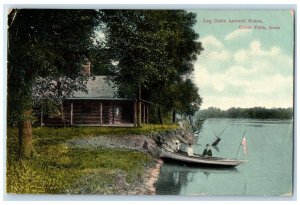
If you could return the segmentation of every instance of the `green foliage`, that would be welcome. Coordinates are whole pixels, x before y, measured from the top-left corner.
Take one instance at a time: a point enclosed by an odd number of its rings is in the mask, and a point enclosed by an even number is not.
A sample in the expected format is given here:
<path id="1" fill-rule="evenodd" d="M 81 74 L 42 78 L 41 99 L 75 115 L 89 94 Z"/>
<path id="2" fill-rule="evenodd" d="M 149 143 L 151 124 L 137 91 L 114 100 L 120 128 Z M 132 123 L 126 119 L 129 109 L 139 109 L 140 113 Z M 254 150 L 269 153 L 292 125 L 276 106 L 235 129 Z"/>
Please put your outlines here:
<path id="1" fill-rule="evenodd" d="M 159 92 L 160 94 L 159 98 L 161 103 L 163 104 L 164 112 L 169 112 L 173 110 L 171 109 L 175 109 L 177 113 L 187 115 L 193 115 L 199 108 L 202 103 L 202 99 L 199 95 L 198 93 L 198 89 L 194 83 L 189 79 L 186 80 L 175 83 L 174 83 L 166 88 L 165 92 Z"/>
<path id="2" fill-rule="evenodd" d="M 35 153 L 33 159 L 22 160 L 18 160 L 17 154 L 18 134 L 17 129 L 9 127 L 7 135 L 7 192 L 12 193 L 43 194 L 88 193 L 111 194 L 120 192 L 120 188 L 130 190 L 134 184 L 144 176 L 144 171 L 146 167 L 154 163 L 153 159 L 148 155 L 137 151 L 110 149 L 101 149 L 91 150 L 70 148 L 63 143 L 70 139 L 87 136 L 106 135 L 113 134 L 120 137 L 125 134 L 144 134 L 149 132 L 176 129 L 177 125 L 148 125 L 141 128 L 98 128 L 94 127 L 78 128 L 64 128 L 56 129 L 43 127 L 43 128 L 33 128 L 33 138 L 35 149 Z"/>
<path id="3" fill-rule="evenodd" d="M 65 75 L 75 79 L 79 74 L 83 63 L 88 55 L 90 49 L 93 42 L 94 30 L 99 23 L 96 10 L 57 10 L 53 9 L 49 10 L 33 9 L 14 9 L 9 13 L 8 24 L 8 43 L 8 109 L 9 118 L 11 115 L 20 116 L 22 110 L 31 108 L 32 104 L 31 99 L 32 86 L 35 80 L 39 77 L 45 77 Z"/>
<path id="4" fill-rule="evenodd" d="M 151 158 L 146 155 L 136 151 L 118 150 L 108 149 L 90 150 L 86 150 L 78 149 L 76 150 L 72 150 L 72 156 L 74 161 L 80 162 L 78 166 L 80 170 L 81 169 L 96 169 L 100 167 L 103 169 L 114 170 L 120 169 L 127 173 L 126 178 L 128 182 L 132 182 L 133 179 L 138 176 L 141 176 L 144 170 L 143 168 L 147 166 L 149 163 L 153 162 Z"/>
<path id="5" fill-rule="evenodd" d="M 18 160 L 18 145 L 17 130 L 13 128 L 8 128 L 7 143 L 7 181 L 6 185 L 8 193 L 27 194 L 62 193 L 73 177 L 72 173 L 69 173 L 65 170 L 57 170 L 53 167 L 54 161 L 58 160 L 62 160 L 61 155 L 64 152 L 60 145 L 59 147 L 51 152 L 47 151 L 49 150 L 47 146 L 38 147 L 33 158 L 25 160 Z M 55 144 L 54 142 L 51 144 Z"/>
<path id="6" fill-rule="evenodd" d="M 196 131 L 201 131 L 203 126 L 203 124 L 205 120 L 206 119 L 203 119 L 200 115 L 196 115 L 196 119 L 194 121 L 193 125 L 193 129 L 194 133 Z"/>
<path id="7" fill-rule="evenodd" d="M 180 10 L 105 10 L 101 12 L 101 17 L 105 25 L 104 33 L 106 34 L 106 46 L 109 53 L 108 57 L 113 64 L 110 69 L 112 78 L 120 88 L 120 95 L 131 97 L 138 96 L 138 89 L 141 88 L 142 98 L 158 104 L 166 113 L 174 108 L 183 113 L 190 114 L 198 110 L 202 101 L 195 85 L 191 80 L 191 74 L 193 70 L 193 63 L 203 49 L 201 44 L 198 40 L 198 34 L 193 30 L 193 26 L 196 22 L 196 18 L 195 14 Z"/>
<path id="8" fill-rule="evenodd" d="M 196 114 L 203 118 L 243 118 L 264 119 L 292 119 L 293 117 L 293 109 L 291 108 L 273 108 L 269 109 L 260 107 L 248 108 L 231 108 L 225 111 L 221 110 L 222 109 L 216 108 L 210 107 L 210 108 L 203 110 L 200 111 Z"/>
<path id="9" fill-rule="evenodd" d="M 34 105 L 35 109 L 43 111 L 43 115 L 54 116 L 59 116 L 63 113 L 62 106 L 64 99 L 72 96 L 76 92 L 80 91 L 85 92 L 87 91 L 86 86 L 89 75 L 84 75 L 78 74 L 78 77 L 73 79 L 65 76 L 60 76 L 58 73 L 58 76 L 49 76 L 35 79 L 32 92 L 33 97 L 35 101 Z"/>
<path id="10" fill-rule="evenodd" d="M 13 164 L 12 165 L 8 164 L 7 173 L 7 192 L 10 193 L 45 193 L 45 181 L 43 180 L 41 175 L 37 174 L 37 172 L 33 170 L 31 166 L 25 161 L 20 161 Z"/>
<path id="11" fill-rule="evenodd" d="M 172 124 L 161 125 L 153 124 L 147 124 L 140 128 L 134 127 L 79 127 L 61 128 L 57 128 L 55 129 L 46 127 L 38 128 L 34 128 L 33 131 L 33 135 L 38 139 L 42 138 L 43 139 L 50 138 L 50 142 L 52 138 L 57 141 L 61 141 L 70 139 L 75 137 L 90 136 L 111 135 L 115 135 L 120 136 L 128 134 L 145 134 L 153 132 L 165 131 L 174 129 L 178 128 L 178 125 Z"/>
<path id="12" fill-rule="evenodd" d="M 77 79 L 80 74 L 82 67 L 89 55 L 91 48 L 97 46 L 94 44 L 95 33 L 95 29 L 99 24 L 98 12 L 94 10 L 32 9 L 12 9 L 8 16 L 8 81 L 8 123 L 11 125 L 20 125 L 20 130 L 19 137 L 24 138 L 24 133 L 28 133 L 27 140 L 20 140 L 20 157 L 27 155 L 31 155 L 32 150 L 31 135 L 31 128 L 23 126 L 25 122 L 32 121 L 32 115 L 31 111 L 33 106 L 32 92 L 33 86 L 38 80 L 46 77 L 51 79 L 67 75 L 68 79 Z M 63 86 L 58 86 L 56 98 L 60 99 L 64 96 L 63 91 L 68 90 Z M 43 89 L 39 94 L 46 94 L 48 89 L 50 90 L 51 86 L 42 87 Z M 74 87 L 77 83 L 69 83 L 67 87 Z M 39 85 L 45 85 L 42 81 Z M 21 150 L 27 150 L 25 153 Z"/>
<path id="13" fill-rule="evenodd" d="M 59 117 L 60 115 L 60 110 L 57 103 L 54 101 L 50 99 L 43 98 L 43 99 L 41 98 L 34 103 L 33 108 L 34 111 L 39 113 L 43 112 L 44 117 L 45 116 L 52 117 Z"/>

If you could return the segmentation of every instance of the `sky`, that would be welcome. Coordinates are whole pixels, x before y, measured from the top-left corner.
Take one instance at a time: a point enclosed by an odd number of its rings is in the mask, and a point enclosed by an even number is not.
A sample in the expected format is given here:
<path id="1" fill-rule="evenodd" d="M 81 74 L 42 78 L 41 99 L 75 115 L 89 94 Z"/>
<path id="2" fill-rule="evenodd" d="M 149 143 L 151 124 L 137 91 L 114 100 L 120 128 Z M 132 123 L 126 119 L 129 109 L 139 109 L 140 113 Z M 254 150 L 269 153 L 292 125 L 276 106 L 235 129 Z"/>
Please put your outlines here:
<path id="1" fill-rule="evenodd" d="M 195 65 L 195 69 L 193 78 L 199 89 L 199 93 L 203 99 L 202 109 L 210 107 L 217 107 L 225 110 L 231 107 L 241 107 L 245 108 L 252 107 L 281 108 L 293 107 L 293 50 L 294 42 L 293 19 L 294 11 L 286 10 L 189 10 L 197 14 L 197 22 L 194 28 L 199 35 L 199 41 L 203 43 L 204 51 L 199 55 Z"/>

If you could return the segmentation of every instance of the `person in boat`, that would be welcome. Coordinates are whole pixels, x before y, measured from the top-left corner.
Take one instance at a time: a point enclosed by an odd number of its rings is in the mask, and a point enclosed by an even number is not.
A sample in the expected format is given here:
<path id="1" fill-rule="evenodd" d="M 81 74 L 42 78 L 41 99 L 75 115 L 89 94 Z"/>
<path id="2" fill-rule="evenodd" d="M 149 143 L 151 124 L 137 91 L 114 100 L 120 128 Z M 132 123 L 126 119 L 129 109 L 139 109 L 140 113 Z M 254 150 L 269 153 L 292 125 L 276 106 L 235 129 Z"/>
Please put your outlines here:
<path id="1" fill-rule="evenodd" d="M 203 155 L 206 156 L 212 156 L 212 152 L 210 148 L 210 146 L 211 145 L 207 144 L 205 150 L 204 148 Z"/>
<path id="2" fill-rule="evenodd" d="M 193 156 L 193 151 L 192 144 L 188 144 L 187 148 L 187 152 L 188 156 Z"/>

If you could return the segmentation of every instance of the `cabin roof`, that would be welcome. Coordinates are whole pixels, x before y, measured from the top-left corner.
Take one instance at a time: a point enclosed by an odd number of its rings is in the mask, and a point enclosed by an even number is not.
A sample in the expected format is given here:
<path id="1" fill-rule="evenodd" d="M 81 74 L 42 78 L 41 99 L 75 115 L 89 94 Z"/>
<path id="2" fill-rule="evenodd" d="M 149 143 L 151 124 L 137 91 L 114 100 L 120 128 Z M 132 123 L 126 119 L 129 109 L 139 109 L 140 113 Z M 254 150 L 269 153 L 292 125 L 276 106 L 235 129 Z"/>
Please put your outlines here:
<path id="1" fill-rule="evenodd" d="M 88 81 L 86 86 L 87 88 L 87 92 L 85 92 L 79 91 L 75 92 L 73 96 L 66 99 L 71 99 L 75 100 L 76 99 L 103 99 L 110 100 L 108 99 L 117 100 L 126 100 L 126 98 L 118 98 L 117 94 L 118 90 L 115 84 L 105 76 L 93 76 L 88 79 Z"/>

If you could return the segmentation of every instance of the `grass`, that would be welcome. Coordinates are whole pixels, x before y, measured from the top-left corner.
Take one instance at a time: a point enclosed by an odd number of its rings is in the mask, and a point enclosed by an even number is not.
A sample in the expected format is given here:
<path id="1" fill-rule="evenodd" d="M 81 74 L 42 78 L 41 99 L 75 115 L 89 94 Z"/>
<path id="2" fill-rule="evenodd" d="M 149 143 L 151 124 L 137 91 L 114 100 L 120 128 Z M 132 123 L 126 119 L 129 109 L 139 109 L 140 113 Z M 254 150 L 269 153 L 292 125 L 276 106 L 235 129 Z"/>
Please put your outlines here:
<path id="1" fill-rule="evenodd" d="M 110 128 L 104 127 L 98 128 L 94 127 L 68 128 L 61 128 L 57 129 L 51 128 L 33 128 L 33 142 L 35 149 L 35 153 L 33 159 L 21 160 L 17 160 L 17 149 L 18 141 L 16 128 L 8 128 L 7 139 L 7 192 L 21 194 L 54 194 L 73 193 L 78 194 L 83 193 L 112 194 L 125 193 L 134 187 L 134 185 L 143 179 L 145 168 L 153 164 L 154 160 L 147 154 L 135 151 L 116 149 L 97 149 L 93 150 L 87 149 L 69 148 L 63 143 L 70 139 L 87 136 L 108 135 L 115 135 L 121 137 L 125 134 L 145 134 L 154 131 L 164 131 L 177 128 L 177 125 L 148 125 L 141 128 Z"/>
<path id="2" fill-rule="evenodd" d="M 42 128 L 34 128 L 33 131 L 34 135 L 39 136 L 37 137 L 52 136 L 60 136 L 64 139 L 66 139 L 70 137 L 78 137 L 94 135 L 116 135 L 120 136 L 126 134 L 145 134 L 158 131 L 165 131 L 178 128 L 178 125 L 174 124 L 164 125 L 160 125 L 151 124 L 147 125 L 144 125 L 144 126 L 140 128 L 134 127 L 79 127 L 59 128 L 55 128 L 57 129 L 44 127 Z"/>

